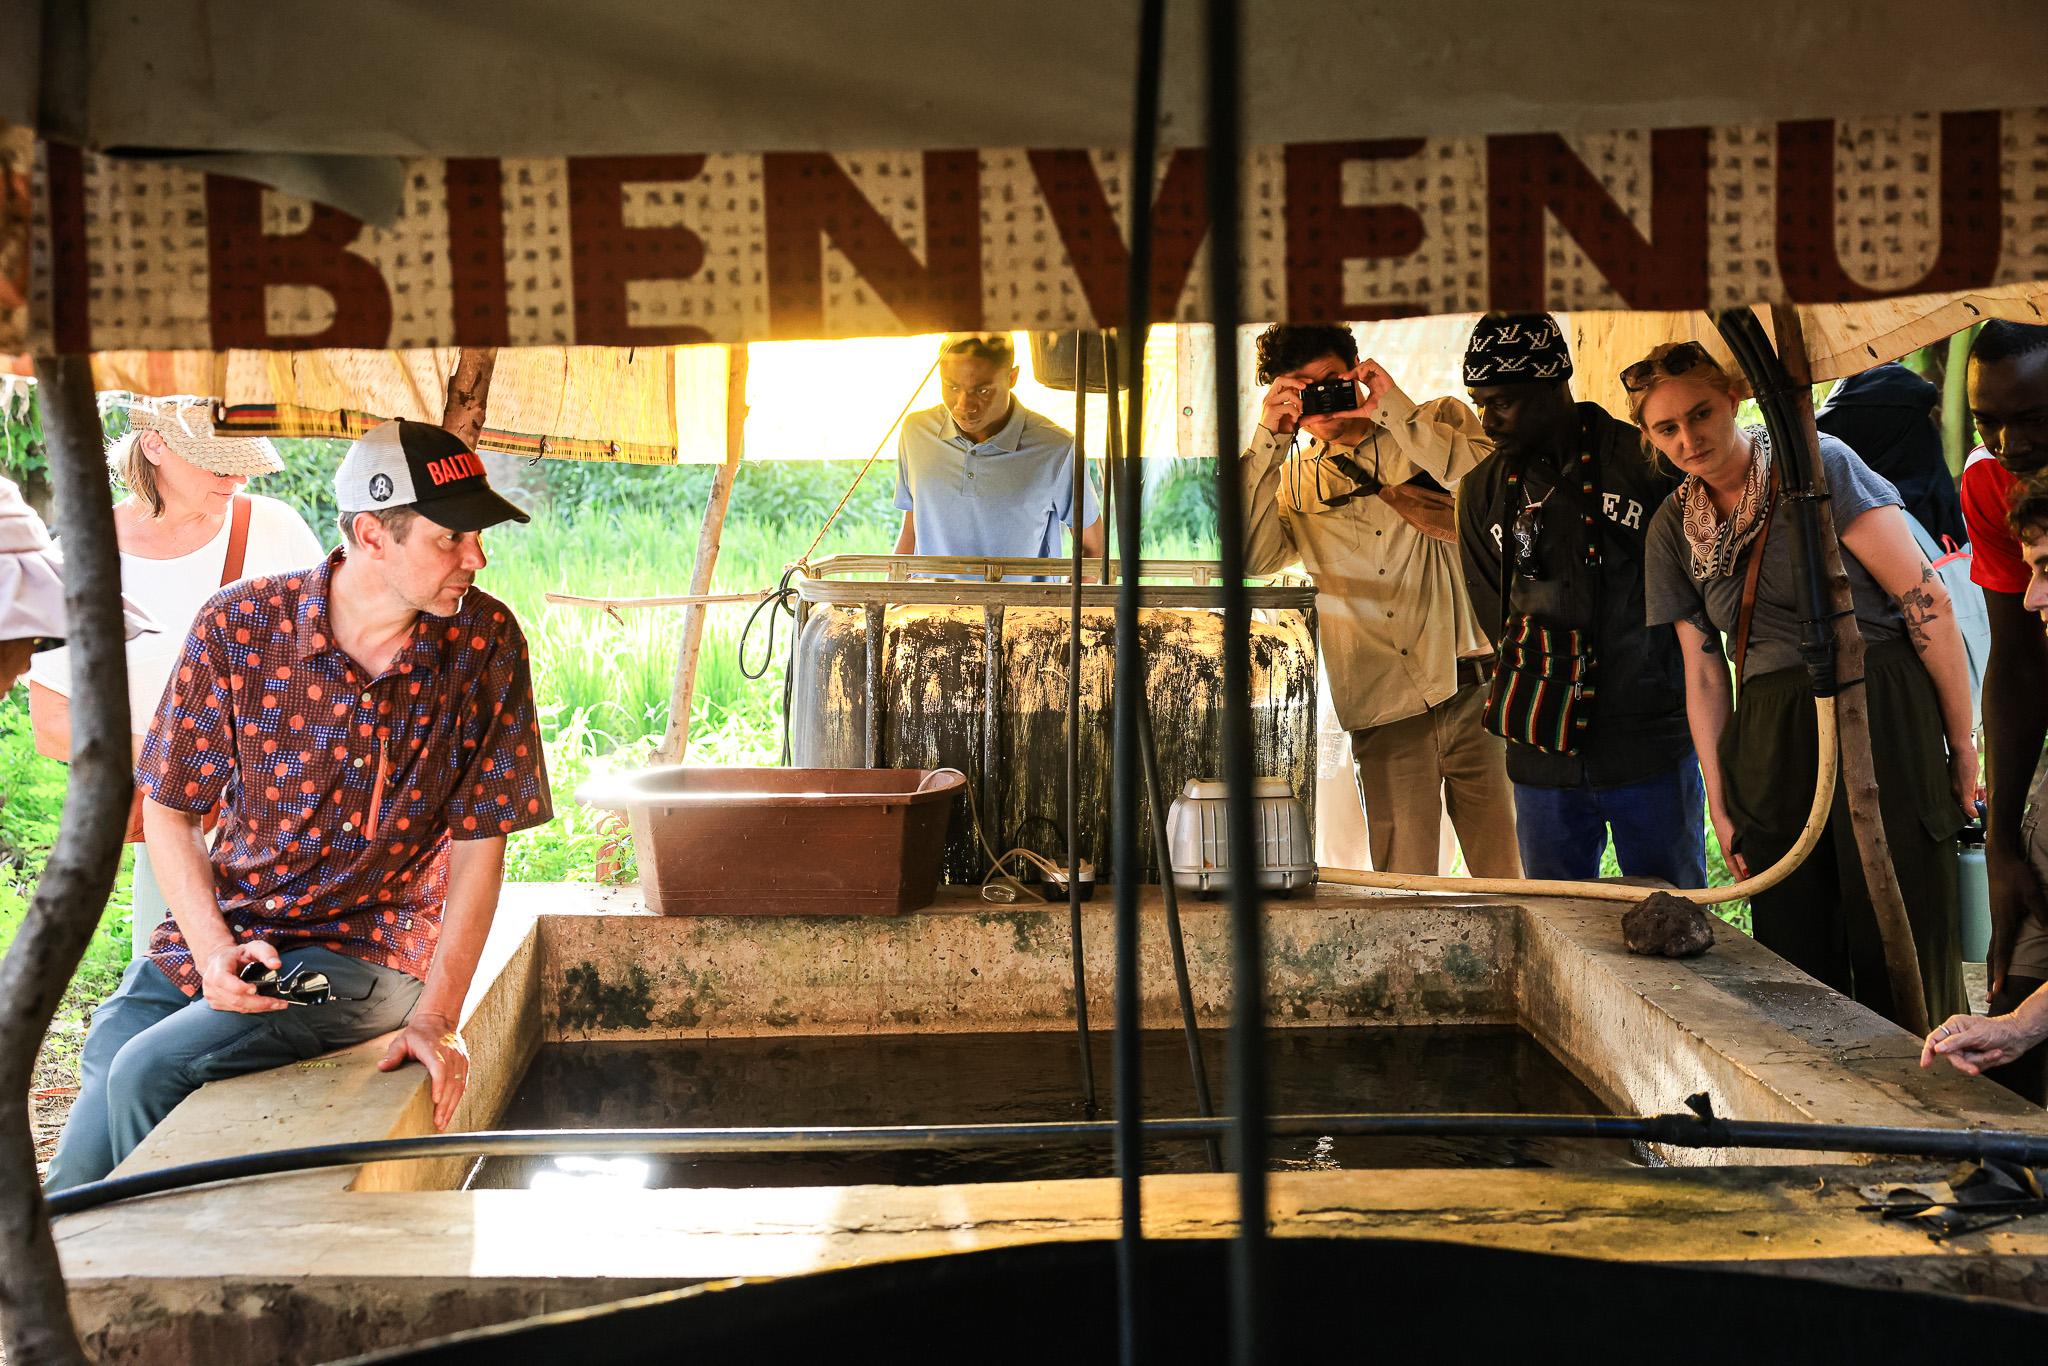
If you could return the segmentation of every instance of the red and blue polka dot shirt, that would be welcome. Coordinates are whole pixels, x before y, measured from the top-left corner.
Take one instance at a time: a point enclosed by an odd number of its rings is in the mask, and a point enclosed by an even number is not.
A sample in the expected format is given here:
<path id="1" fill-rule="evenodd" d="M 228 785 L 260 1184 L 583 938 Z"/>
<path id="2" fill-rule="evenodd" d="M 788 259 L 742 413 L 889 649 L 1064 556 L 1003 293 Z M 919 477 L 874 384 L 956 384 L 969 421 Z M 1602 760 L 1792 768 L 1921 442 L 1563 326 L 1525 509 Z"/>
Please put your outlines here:
<path id="1" fill-rule="evenodd" d="M 450 618 L 421 614 L 412 642 L 374 679 L 334 644 L 328 616 L 329 578 L 343 551 L 304 571 L 248 580 L 221 591 L 202 608 L 137 763 L 136 783 L 160 804 L 195 814 L 224 806 L 212 861 L 218 907 L 239 942 L 262 938 L 281 949 L 314 944 L 425 979 L 439 938 L 451 839 L 483 839 L 545 823 L 553 817 L 523 634 L 506 605 L 473 588 Z M 167 918 L 151 939 L 151 959 L 189 996 L 201 990 L 200 975 L 176 923 Z"/>

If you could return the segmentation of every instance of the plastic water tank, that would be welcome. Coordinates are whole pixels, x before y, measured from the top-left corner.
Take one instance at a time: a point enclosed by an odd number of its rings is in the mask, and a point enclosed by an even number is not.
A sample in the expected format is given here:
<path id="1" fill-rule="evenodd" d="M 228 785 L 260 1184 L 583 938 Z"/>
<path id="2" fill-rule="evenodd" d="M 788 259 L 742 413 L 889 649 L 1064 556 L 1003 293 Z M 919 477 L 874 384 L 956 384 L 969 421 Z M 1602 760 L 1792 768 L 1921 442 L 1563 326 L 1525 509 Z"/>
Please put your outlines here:
<path id="1" fill-rule="evenodd" d="M 800 618 L 793 649 L 789 714 L 793 762 L 808 767 L 958 768 L 968 775 L 988 839 L 998 851 L 1022 845 L 1062 865 L 1065 858 L 1067 697 L 1071 627 L 1068 583 L 1020 581 L 1014 575 L 1063 576 L 1068 564 L 1055 560 L 974 561 L 931 557 L 836 556 L 815 564 L 813 577 L 797 580 Z M 1223 628 L 1211 561 L 1147 561 L 1137 628 L 1162 784 L 1161 799 L 1221 770 Z M 1313 587 L 1283 585 L 1252 587 L 1251 682 L 1253 762 L 1312 805 L 1315 791 L 1317 677 Z M 1108 840 L 1115 585 L 1083 586 L 1078 851 L 1103 880 L 1114 876 Z M 942 867 L 948 882 L 979 882 L 987 866 L 963 800 L 956 803 Z M 1144 881 L 1159 878 L 1150 837 L 1141 840 Z"/>

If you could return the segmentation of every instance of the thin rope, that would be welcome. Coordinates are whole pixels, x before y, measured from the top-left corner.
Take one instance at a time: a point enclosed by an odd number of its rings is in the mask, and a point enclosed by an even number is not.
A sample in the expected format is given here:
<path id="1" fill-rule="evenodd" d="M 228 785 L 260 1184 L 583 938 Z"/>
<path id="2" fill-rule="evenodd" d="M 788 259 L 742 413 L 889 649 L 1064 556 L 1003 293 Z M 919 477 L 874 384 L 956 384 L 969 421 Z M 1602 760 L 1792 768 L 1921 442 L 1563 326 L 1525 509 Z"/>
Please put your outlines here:
<path id="1" fill-rule="evenodd" d="M 833 522 L 848 502 L 861 481 L 886 447 L 890 438 L 915 404 L 924 387 L 938 367 L 939 361 L 936 357 L 921 379 L 863 467 L 824 523 L 808 548 L 793 564 L 808 567 L 810 556 L 822 542 Z"/>

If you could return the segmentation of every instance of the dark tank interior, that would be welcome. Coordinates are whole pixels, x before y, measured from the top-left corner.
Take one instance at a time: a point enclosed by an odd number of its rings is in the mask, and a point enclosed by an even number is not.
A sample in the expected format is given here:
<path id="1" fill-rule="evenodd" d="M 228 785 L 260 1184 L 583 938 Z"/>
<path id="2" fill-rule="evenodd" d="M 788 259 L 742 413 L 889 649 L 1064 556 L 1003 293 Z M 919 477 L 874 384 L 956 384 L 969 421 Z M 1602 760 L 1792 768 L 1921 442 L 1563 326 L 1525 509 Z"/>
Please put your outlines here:
<path id="1" fill-rule="evenodd" d="M 512 1129 L 999 1123 L 1083 1120 L 1077 1045 L 1066 1032 L 548 1043 L 529 1067 L 498 1127 Z M 1533 1037 L 1513 1025 L 1295 1029 L 1267 1035 L 1275 1113 L 1435 1112 L 1607 1114 L 1607 1108 Z M 527 1188 L 587 1179 L 666 1187 L 738 1187 L 873 1184 L 910 1185 L 1111 1176 L 1115 1167 L 1107 1144 L 1065 1144 L 1036 1147 L 865 1153 L 486 1159 L 471 1179 L 472 1188 Z M 1389 1167 L 1614 1166 L 1633 1160 L 1626 1144 L 1580 1140 L 1302 1137 L 1275 1141 L 1275 1170 Z M 1145 1113 L 1153 1118 L 1197 1114 L 1184 1035 L 1151 1030 L 1144 1039 Z M 1146 1171 L 1156 1173 L 1207 1171 L 1202 1143 L 1179 1141 L 1150 1144 Z M 1109 1040 L 1098 1038 L 1094 1064 L 1102 1099 L 1094 1118 L 1111 1118 Z M 1204 1035 L 1215 1093 L 1222 1104 L 1224 1036 Z"/>

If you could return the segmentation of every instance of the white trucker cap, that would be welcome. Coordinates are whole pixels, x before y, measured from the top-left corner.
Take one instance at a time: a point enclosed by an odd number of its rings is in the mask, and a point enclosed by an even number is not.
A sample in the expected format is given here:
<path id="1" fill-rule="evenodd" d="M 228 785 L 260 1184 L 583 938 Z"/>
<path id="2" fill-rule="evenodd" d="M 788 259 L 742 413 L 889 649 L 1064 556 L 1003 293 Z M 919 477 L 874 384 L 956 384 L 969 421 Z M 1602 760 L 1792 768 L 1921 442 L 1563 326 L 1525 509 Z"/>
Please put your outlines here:
<path id="1" fill-rule="evenodd" d="M 529 522 L 530 516 L 490 488 L 483 463 L 461 439 L 439 426 L 407 420 L 391 420 L 378 425 L 353 442 L 335 476 L 338 509 L 343 513 L 372 512 L 408 505 L 433 522 L 454 531 L 478 531 L 505 521 Z"/>

